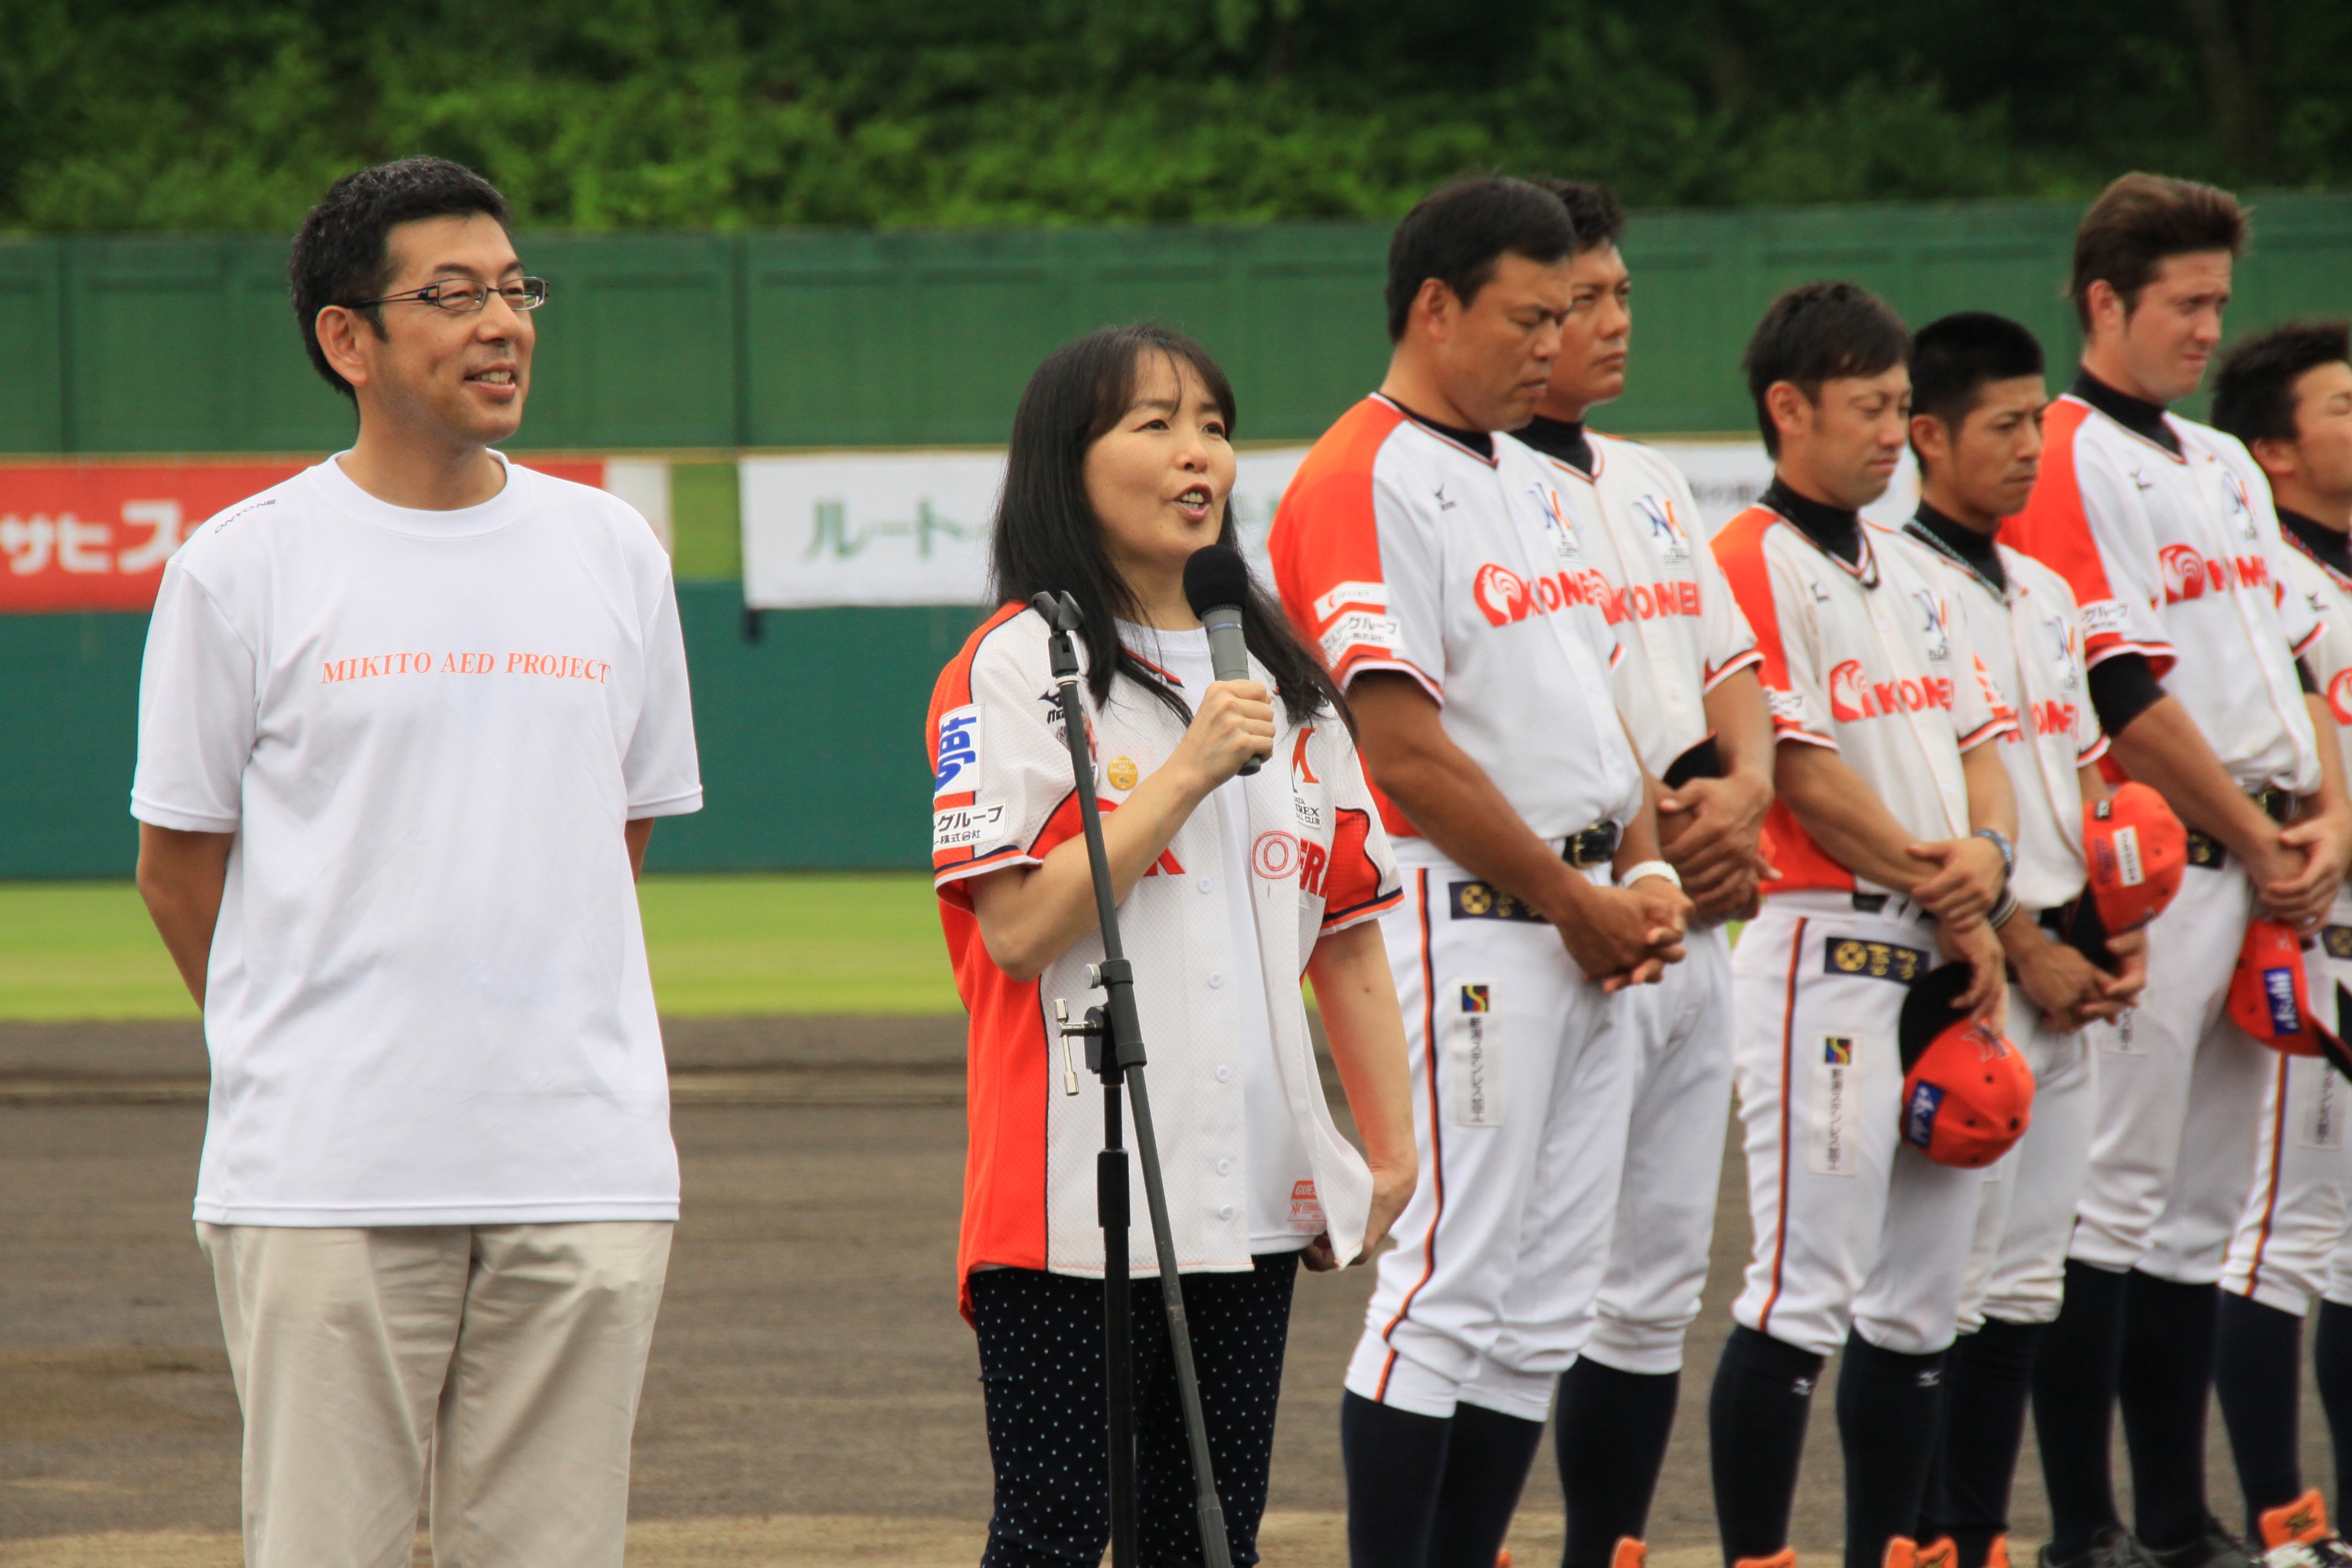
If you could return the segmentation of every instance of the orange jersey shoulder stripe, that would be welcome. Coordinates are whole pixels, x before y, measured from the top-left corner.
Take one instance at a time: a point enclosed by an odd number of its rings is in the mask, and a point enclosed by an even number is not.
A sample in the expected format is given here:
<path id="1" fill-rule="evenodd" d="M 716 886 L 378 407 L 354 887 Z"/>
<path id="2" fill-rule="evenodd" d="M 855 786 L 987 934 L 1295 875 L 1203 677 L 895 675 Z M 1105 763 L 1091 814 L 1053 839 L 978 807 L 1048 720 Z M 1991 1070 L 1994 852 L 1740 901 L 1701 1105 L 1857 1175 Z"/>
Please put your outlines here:
<path id="1" fill-rule="evenodd" d="M 1760 657 L 1759 679 L 1769 687 L 1786 690 L 1790 680 L 1765 551 L 1765 541 L 1771 530 L 1786 521 L 1777 513 L 1763 506 L 1751 506 L 1727 523 L 1716 535 L 1710 545 L 1738 603 L 1757 638 L 1756 653 Z"/>
<path id="2" fill-rule="evenodd" d="M 1384 443 L 1406 416 L 1390 404 L 1368 396 L 1346 412 L 1313 446 L 1297 471 L 1277 509 L 1267 547 L 1284 607 L 1304 643 L 1318 649 L 1324 626 L 1343 606 L 1318 617 L 1313 602 L 1331 585 L 1348 582 L 1383 583 L 1373 479 L 1375 462 Z"/>
<path id="3" fill-rule="evenodd" d="M 2089 405 L 2070 396 L 2051 403 L 2044 416 L 2044 445 L 2040 471 L 2024 510 L 2004 522 L 1999 540 L 2048 565 L 2067 582 L 2078 604 L 2085 606 L 2116 599 L 2088 520 L 2076 464 L 2076 439 L 2091 412 Z M 2116 632 L 2105 631 L 2085 637 L 2085 663 L 2096 663 L 2126 640 Z"/>

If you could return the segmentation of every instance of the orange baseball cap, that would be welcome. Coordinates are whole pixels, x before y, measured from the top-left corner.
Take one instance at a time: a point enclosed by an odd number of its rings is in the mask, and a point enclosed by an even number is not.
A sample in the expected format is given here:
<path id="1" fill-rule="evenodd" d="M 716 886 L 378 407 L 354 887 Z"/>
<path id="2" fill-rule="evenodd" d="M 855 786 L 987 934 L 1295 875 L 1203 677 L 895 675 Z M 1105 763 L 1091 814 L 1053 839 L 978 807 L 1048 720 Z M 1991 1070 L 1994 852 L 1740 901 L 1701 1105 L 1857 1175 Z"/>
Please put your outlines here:
<path id="1" fill-rule="evenodd" d="M 2084 855 L 2088 871 L 2087 889 L 2107 933 L 2119 933 L 2137 929 L 2164 911 L 2179 889 L 2187 863 L 2187 830 L 2159 793 L 2142 783 L 2126 782 L 2106 799 L 2085 804 L 2084 827 Z"/>
<path id="2" fill-rule="evenodd" d="M 1956 962 L 1932 971 L 1912 984 L 1902 1010 L 1898 1031 L 1904 1068 L 1901 1137 L 1937 1164 L 1977 1169 L 1999 1160 L 2029 1128 L 2035 1079 L 2015 1046 L 1972 1016 L 1956 1012 L 1954 1004 L 1969 984 L 1970 968 Z"/>
<path id="3" fill-rule="evenodd" d="M 2255 1040 L 2289 1055 L 2326 1057 L 2352 1077 L 2352 1052 L 2312 1007 L 2305 963 L 2305 942 L 2288 924 L 2258 918 L 2251 921 L 2231 982 L 2226 1005 L 2231 1019 Z M 2340 985 L 2336 1000 L 2340 1007 L 2345 996 Z"/>

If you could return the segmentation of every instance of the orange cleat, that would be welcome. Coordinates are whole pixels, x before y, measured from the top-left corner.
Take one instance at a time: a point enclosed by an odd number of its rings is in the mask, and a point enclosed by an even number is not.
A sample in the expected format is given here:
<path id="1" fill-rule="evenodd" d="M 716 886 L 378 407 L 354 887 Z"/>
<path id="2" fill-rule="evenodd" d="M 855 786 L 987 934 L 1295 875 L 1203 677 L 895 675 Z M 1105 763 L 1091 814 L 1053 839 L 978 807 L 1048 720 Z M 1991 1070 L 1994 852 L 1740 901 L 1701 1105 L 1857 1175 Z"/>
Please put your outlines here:
<path id="1" fill-rule="evenodd" d="M 1779 1552 L 1769 1556 L 1759 1558 L 1744 1558 L 1737 1560 L 1734 1568 L 1795 1568 L 1796 1555 L 1792 1547 L 1785 1547 Z"/>
<path id="2" fill-rule="evenodd" d="M 2291 1543 L 2309 1543 L 2327 1539 L 2332 1534 L 2321 1493 L 2315 1487 L 2293 1502 L 2263 1511 L 2259 1517 L 2260 1545 L 2266 1551 Z"/>
<path id="3" fill-rule="evenodd" d="M 1622 1537 L 1617 1542 L 1612 1552 L 1610 1568 L 1645 1568 L 1646 1555 L 1646 1544 L 1636 1538 Z"/>
<path id="4" fill-rule="evenodd" d="M 1915 1546 L 1912 1557 L 1913 1568 L 1956 1568 L 1957 1544 L 1950 1537 L 1942 1537 L 1923 1546 Z"/>
<path id="5" fill-rule="evenodd" d="M 2006 1533 L 1995 1537 L 1990 1546 L 1985 1568 L 2011 1568 Z"/>

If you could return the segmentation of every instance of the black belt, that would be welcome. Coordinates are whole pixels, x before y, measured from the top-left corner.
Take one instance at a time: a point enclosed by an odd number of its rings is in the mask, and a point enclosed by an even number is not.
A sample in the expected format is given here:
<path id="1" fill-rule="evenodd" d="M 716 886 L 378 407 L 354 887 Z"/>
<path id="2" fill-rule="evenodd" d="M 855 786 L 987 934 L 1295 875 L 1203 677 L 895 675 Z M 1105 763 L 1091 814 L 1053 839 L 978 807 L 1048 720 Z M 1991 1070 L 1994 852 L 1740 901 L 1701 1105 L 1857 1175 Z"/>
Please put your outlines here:
<path id="1" fill-rule="evenodd" d="M 2228 858 L 2225 847 L 2219 840 L 2192 827 L 2186 830 L 2187 848 L 2186 857 L 2188 865 L 2209 869 L 2218 869 L 2226 864 Z M 2294 796 L 2286 791 L 2273 788 L 2249 793 L 2249 797 L 2274 823 L 2284 824 L 2291 819 L 2296 804 Z"/>
<path id="2" fill-rule="evenodd" d="M 1580 869 L 1611 864 L 1621 841 L 1621 828 L 1614 821 L 1597 823 L 1567 837 L 1562 848 L 1562 858 L 1570 866 Z"/>

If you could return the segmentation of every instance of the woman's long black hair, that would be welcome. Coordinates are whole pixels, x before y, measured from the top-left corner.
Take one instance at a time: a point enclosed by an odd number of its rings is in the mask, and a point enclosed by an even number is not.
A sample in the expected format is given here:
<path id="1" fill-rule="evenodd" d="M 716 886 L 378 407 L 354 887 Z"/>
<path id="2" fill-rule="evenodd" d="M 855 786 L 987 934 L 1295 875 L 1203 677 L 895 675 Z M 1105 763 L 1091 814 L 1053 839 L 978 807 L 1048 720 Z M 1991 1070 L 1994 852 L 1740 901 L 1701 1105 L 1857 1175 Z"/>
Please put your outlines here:
<path id="1" fill-rule="evenodd" d="M 1132 405 L 1147 357 L 1158 355 L 1195 371 L 1234 430 L 1236 412 L 1231 383 L 1204 349 L 1189 336 L 1155 323 L 1101 328 L 1054 352 L 1032 375 L 1015 412 L 1003 489 L 992 525 L 992 586 L 996 603 L 1026 603 L 1040 591 L 1068 593 L 1082 611 L 1090 690 L 1098 709 L 1107 702 L 1115 675 L 1128 677 L 1190 723 L 1192 712 L 1181 697 L 1124 647 L 1114 621 L 1140 619 L 1135 599 L 1111 563 L 1085 485 L 1084 464 L 1093 444 L 1115 426 Z M 1254 575 L 1242 616 L 1246 647 L 1273 678 L 1278 699 L 1296 725 L 1330 709 L 1353 728 L 1344 699 L 1324 668 L 1293 633 L 1281 606 Z M 1238 548 L 1229 497 L 1219 531 L 1219 543 Z"/>

